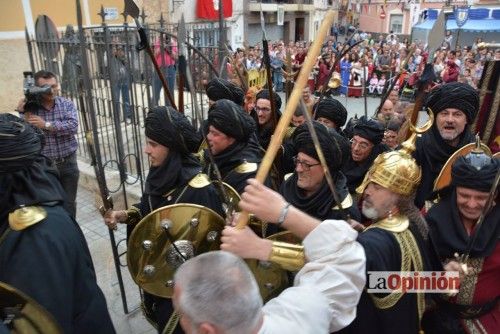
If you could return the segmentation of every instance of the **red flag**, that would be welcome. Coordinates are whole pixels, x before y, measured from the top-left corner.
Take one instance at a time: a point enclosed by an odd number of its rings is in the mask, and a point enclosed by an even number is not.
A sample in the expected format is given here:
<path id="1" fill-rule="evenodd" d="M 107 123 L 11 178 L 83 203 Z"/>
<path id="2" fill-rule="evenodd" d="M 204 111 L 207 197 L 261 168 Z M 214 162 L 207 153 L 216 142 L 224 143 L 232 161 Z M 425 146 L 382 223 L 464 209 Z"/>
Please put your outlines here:
<path id="1" fill-rule="evenodd" d="M 211 20 L 217 20 L 219 17 L 219 0 L 198 0 L 197 5 L 197 18 L 201 18 Z M 223 10 L 223 16 L 226 18 L 232 16 L 232 0 L 222 0 Z"/>

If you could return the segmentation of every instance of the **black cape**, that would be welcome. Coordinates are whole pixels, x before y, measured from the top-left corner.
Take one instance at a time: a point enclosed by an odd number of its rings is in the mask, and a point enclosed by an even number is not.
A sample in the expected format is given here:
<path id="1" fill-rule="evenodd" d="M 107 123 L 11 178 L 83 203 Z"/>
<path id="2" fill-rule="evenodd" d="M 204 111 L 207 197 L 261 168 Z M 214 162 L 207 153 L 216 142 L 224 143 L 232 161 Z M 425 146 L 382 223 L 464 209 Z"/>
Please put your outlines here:
<path id="1" fill-rule="evenodd" d="M 46 219 L 21 231 L 8 230 L 5 238 L 0 245 L 0 280 L 13 286 L 34 299 L 52 314 L 65 333 L 115 333 L 108 311 L 104 296 L 97 284 L 95 273 L 90 253 L 83 234 L 78 225 L 68 214 L 59 203 L 53 206 L 43 205 L 48 214 Z"/>
<path id="2" fill-rule="evenodd" d="M 413 293 L 408 293 L 402 296 L 400 300 L 392 307 L 387 309 L 377 309 L 365 289 L 362 294 L 360 301 L 357 307 L 357 315 L 353 322 L 347 327 L 340 332 L 343 333 L 372 333 L 376 334 L 399 333 L 419 333 L 419 323 L 417 307 L 417 294 Z M 367 274 L 371 271 L 401 271 L 401 253 L 399 245 L 392 232 L 387 231 L 380 228 L 373 228 L 365 231 L 358 236 L 358 242 L 363 246 L 366 256 L 366 268 Z M 410 229 L 417 242 L 424 266 L 424 270 L 436 270 L 437 262 L 428 242 L 424 241 L 414 224 L 410 221 Z M 382 294 L 377 297 L 383 297 Z M 367 285 L 369 284 L 367 277 Z"/>

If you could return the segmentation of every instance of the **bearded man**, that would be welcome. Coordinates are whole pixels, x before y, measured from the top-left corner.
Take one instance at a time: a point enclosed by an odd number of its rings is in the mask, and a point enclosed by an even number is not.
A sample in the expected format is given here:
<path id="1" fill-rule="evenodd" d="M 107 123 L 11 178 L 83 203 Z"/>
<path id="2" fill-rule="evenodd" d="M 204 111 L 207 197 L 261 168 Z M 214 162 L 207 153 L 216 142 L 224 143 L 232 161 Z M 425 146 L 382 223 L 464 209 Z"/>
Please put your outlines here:
<path id="1" fill-rule="evenodd" d="M 435 121 L 431 129 L 418 138 L 416 144 L 416 149 L 414 156 L 417 162 L 422 168 L 422 180 L 417 190 L 416 194 L 415 203 L 418 208 L 422 208 L 428 198 L 431 194 L 435 180 L 446 162 L 453 153 L 465 145 L 474 141 L 474 137 L 471 131 L 470 127 L 479 109 L 479 96 L 475 89 L 466 84 L 456 82 L 442 85 L 435 88 L 429 93 L 425 103 L 426 107 L 431 109 L 435 116 Z"/>

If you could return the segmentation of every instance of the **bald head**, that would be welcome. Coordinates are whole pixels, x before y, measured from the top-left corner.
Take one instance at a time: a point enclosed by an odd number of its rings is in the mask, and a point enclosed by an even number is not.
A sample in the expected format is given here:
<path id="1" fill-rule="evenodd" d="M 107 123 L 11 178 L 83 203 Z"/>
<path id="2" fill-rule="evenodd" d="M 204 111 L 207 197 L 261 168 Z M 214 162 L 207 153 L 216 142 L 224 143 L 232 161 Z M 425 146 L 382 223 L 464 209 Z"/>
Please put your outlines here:
<path id="1" fill-rule="evenodd" d="M 396 106 L 399 100 L 399 95 L 397 90 L 392 90 L 389 95 L 388 98 L 392 103 L 394 108 L 395 105 Z"/>
<path id="2" fill-rule="evenodd" d="M 386 120 L 391 119 L 394 113 L 394 106 L 392 102 L 388 99 L 387 99 L 382 106 L 382 107 L 378 114 L 378 118 L 383 121 Z"/>

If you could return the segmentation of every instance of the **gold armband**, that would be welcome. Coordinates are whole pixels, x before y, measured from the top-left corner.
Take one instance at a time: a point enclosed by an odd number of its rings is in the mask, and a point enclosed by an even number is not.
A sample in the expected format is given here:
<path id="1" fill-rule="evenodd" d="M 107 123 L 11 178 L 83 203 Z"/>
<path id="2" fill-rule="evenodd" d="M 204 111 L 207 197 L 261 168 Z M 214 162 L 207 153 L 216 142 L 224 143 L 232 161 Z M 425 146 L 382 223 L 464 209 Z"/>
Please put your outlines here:
<path id="1" fill-rule="evenodd" d="M 139 209 L 133 206 L 127 210 L 125 210 L 127 215 L 126 221 L 122 222 L 128 225 L 128 224 L 132 224 L 132 225 L 136 224 L 143 218 L 141 213 Z"/>
<path id="2" fill-rule="evenodd" d="M 272 243 L 272 249 L 269 261 L 280 265 L 283 269 L 291 271 L 298 271 L 304 266 L 305 262 L 304 247 L 301 245 L 282 242 L 274 241 Z"/>

